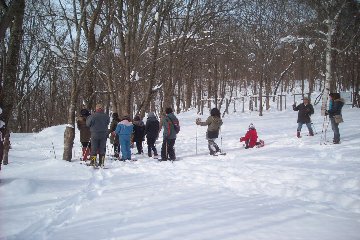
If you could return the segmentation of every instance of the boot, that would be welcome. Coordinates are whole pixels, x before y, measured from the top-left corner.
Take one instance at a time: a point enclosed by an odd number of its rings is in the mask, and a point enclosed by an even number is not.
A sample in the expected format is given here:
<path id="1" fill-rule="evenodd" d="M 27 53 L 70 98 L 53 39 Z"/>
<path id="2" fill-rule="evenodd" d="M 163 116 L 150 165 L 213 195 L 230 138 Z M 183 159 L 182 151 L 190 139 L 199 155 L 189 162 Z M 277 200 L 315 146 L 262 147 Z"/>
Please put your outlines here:
<path id="1" fill-rule="evenodd" d="M 102 167 L 104 166 L 105 156 L 106 155 L 99 155 L 99 166 Z"/>
<path id="2" fill-rule="evenodd" d="M 297 131 L 297 138 L 301 138 L 300 131 Z"/>
<path id="3" fill-rule="evenodd" d="M 83 147 L 82 150 L 82 156 L 81 161 L 86 161 L 86 147 Z"/>
<path id="4" fill-rule="evenodd" d="M 91 156 L 90 159 L 90 166 L 97 166 L 97 161 L 96 163 L 97 156 Z"/>
<path id="5" fill-rule="evenodd" d="M 148 157 L 152 157 L 152 152 L 151 151 L 152 150 L 148 151 Z"/>
<path id="6" fill-rule="evenodd" d="M 314 136 L 314 135 L 313 131 L 310 131 L 309 134 L 309 136 Z"/>
<path id="7" fill-rule="evenodd" d="M 90 150 L 91 152 L 90 148 L 86 147 L 85 150 L 85 152 L 83 154 L 83 161 L 87 161 L 88 160 L 90 155 Z"/>

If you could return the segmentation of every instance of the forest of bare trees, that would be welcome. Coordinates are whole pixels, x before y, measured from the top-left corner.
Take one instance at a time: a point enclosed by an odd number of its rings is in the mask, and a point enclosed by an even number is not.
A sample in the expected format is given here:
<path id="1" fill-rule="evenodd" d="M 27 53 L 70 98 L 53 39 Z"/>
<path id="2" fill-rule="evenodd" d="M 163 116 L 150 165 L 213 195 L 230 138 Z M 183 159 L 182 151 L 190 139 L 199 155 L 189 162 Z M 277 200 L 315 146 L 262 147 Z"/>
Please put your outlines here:
<path id="1" fill-rule="evenodd" d="M 194 108 L 200 112 L 210 104 L 217 105 L 225 114 L 233 97 L 257 95 L 260 116 L 271 99 L 265 97 L 293 91 L 295 81 L 302 83 L 302 94 L 310 94 L 315 90 L 320 92 L 327 86 L 333 91 L 351 91 L 353 95 L 353 104 L 358 107 L 360 79 L 360 1 L 354 0 L 208 0 L 0 0 L 1 21 L 0 26 L 0 106 L 3 110 L 2 117 L 6 125 L 2 130 L 5 141 L 10 132 L 31 132 L 55 125 L 66 123 L 64 159 L 71 160 L 71 150 L 75 134 L 75 117 L 81 108 L 93 109 L 97 102 L 103 102 L 108 112 L 143 115 L 149 111 L 161 112 L 164 107 L 171 106 L 179 112 Z"/>

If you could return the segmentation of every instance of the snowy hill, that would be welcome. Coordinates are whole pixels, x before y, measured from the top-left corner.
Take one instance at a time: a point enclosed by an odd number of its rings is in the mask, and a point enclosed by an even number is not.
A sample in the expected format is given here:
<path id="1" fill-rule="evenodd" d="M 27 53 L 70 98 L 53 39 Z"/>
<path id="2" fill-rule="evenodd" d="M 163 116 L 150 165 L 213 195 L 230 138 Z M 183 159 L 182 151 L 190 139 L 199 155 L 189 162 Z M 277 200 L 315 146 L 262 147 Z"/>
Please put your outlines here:
<path id="1" fill-rule="evenodd" d="M 0 185 L 0 239 L 49 239 L 53 240 L 74 239 L 126 239 L 214 239 L 236 239 L 279 240 L 283 239 L 350 240 L 359 239 L 360 233 L 360 131 L 359 110 L 344 106 L 343 113 L 345 122 L 340 125 L 342 140 L 341 145 L 320 145 L 323 121 L 318 108 L 313 119 L 318 134 L 313 137 L 306 136 L 307 128 L 303 127 L 303 139 L 295 138 L 297 113 L 289 109 L 282 112 L 272 111 L 259 118 L 255 113 L 237 113 L 225 117 L 221 138 L 217 142 L 228 155 L 215 157 L 209 156 L 205 138 L 206 127 L 198 127 L 194 124 L 197 114 L 193 111 L 180 114 L 181 130 L 176 143 L 176 152 L 180 160 L 175 162 L 160 162 L 143 156 L 136 162 L 115 162 L 108 160 L 105 164 L 110 168 L 95 170 L 79 163 L 80 149 L 79 140 L 75 140 L 74 162 L 61 161 L 64 126 L 53 127 L 36 134 L 13 134 L 9 165 L 3 167 Z M 257 149 L 244 149 L 239 142 L 251 122 L 255 124 L 261 139 L 265 140 L 265 147 Z M 196 155 L 196 131 L 198 136 L 198 155 Z M 332 138 L 331 126 L 328 127 L 328 139 Z"/>

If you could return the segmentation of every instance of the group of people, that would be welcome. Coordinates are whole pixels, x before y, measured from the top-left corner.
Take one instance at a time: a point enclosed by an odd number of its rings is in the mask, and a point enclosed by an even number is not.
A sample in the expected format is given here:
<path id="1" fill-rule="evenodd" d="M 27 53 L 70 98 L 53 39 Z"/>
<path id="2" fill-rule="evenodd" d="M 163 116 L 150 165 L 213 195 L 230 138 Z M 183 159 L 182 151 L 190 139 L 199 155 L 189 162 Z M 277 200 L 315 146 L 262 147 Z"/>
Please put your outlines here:
<path id="1" fill-rule="evenodd" d="M 159 132 L 163 129 L 163 141 L 161 151 L 161 161 L 176 160 L 175 150 L 174 147 L 179 126 L 179 122 L 177 118 L 174 114 L 172 108 L 167 108 L 160 122 L 157 117 L 153 112 L 149 113 L 145 125 L 140 116 L 135 116 L 132 122 L 130 116 L 125 114 L 121 119 L 117 113 L 113 113 L 111 123 L 110 118 L 105 112 L 102 104 L 97 104 L 95 112 L 91 114 L 87 109 L 81 109 L 80 115 L 77 119 L 77 126 L 80 131 L 80 139 L 82 146 L 82 161 L 90 160 L 90 165 L 98 166 L 103 166 L 105 158 L 107 137 L 110 137 L 110 141 L 114 148 L 114 158 L 124 161 L 132 159 L 131 152 L 131 148 L 135 142 L 137 154 L 143 154 L 143 143 L 146 135 L 148 150 L 148 156 L 158 158 L 158 153 L 155 144 L 159 136 Z M 97 162 L 97 154 L 99 157 Z M 110 129 L 108 127 L 110 123 Z"/>
<path id="2" fill-rule="evenodd" d="M 330 93 L 329 96 L 330 101 L 329 102 L 329 108 L 325 111 L 325 115 L 329 117 L 332 129 L 334 133 L 333 142 L 335 144 L 340 144 L 340 138 L 339 123 L 343 122 L 342 113 L 342 108 L 345 104 L 345 100 L 341 97 L 339 93 Z M 310 102 L 308 97 L 303 97 L 303 103 L 296 106 L 296 104 L 293 105 L 293 110 L 298 112 L 298 117 L 297 121 L 298 125 L 297 132 L 297 137 L 301 139 L 301 130 L 304 123 L 307 127 L 309 132 L 309 136 L 314 136 L 314 132 L 312 128 L 312 124 L 311 117 L 314 113 L 314 108 Z"/>
<path id="3" fill-rule="evenodd" d="M 163 130 L 163 141 L 161 149 L 161 157 L 160 161 L 176 160 L 175 148 L 174 147 L 177 134 L 180 129 L 179 121 L 171 108 L 166 108 L 164 116 L 159 121 L 156 115 L 152 112 L 149 113 L 145 124 L 139 116 L 135 116 L 132 122 L 129 115 L 125 115 L 121 119 L 117 113 L 113 113 L 111 124 L 109 116 L 105 113 L 102 104 L 97 104 L 95 112 L 92 114 L 86 109 L 81 110 L 81 115 L 77 121 L 77 125 L 80 132 L 80 140 L 82 144 L 82 160 L 90 160 L 91 165 L 98 165 L 102 166 L 104 163 L 106 148 L 106 142 L 109 135 L 114 148 L 114 157 L 124 161 L 131 160 L 131 148 L 134 142 L 136 144 L 137 154 L 143 154 L 143 141 L 147 140 L 148 152 L 149 157 L 159 158 L 155 143 L 159 136 L 160 131 Z M 208 146 L 210 155 L 216 156 L 222 151 L 215 141 L 218 137 L 223 122 L 221 118 L 219 109 L 215 108 L 210 110 L 210 115 L 204 122 L 199 118 L 194 122 L 201 126 L 207 126 L 206 138 L 208 142 Z M 329 108 L 324 114 L 329 115 L 332 128 L 334 132 L 333 144 L 340 144 L 339 123 L 343 122 L 341 113 L 344 102 L 339 93 L 329 93 L 330 101 Z M 314 115 L 314 109 L 308 98 L 304 96 L 303 103 L 297 105 L 293 104 L 293 110 L 298 111 L 297 128 L 297 137 L 301 138 L 301 129 L 304 124 L 308 127 L 309 136 L 314 136 L 314 132 L 312 128 L 311 115 Z M 245 136 L 240 138 L 240 142 L 245 142 L 245 148 L 261 147 L 265 145 L 263 140 L 258 141 L 258 135 L 254 125 L 251 123 Z M 97 164 L 97 155 L 99 155 L 99 160 Z M 108 129 L 109 123 L 111 127 Z"/>

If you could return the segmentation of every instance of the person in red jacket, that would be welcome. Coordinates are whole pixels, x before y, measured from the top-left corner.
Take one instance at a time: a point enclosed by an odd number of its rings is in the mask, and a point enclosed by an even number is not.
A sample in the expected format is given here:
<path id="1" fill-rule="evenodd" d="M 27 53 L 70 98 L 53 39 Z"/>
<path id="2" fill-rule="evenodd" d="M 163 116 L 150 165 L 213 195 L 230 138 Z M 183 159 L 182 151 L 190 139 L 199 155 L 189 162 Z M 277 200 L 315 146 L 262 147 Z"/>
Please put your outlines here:
<path id="1" fill-rule="evenodd" d="M 257 132 L 255 128 L 254 124 L 251 123 L 249 126 L 249 130 L 247 132 L 245 136 L 240 138 L 240 142 L 245 142 L 245 149 L 252 148 L 255 146 L 261 147 L 264 146 L 264 142 L 263 140 L 259 140 L 259 142 L 257 142 L 257 138 L 258 138 Z"/>

